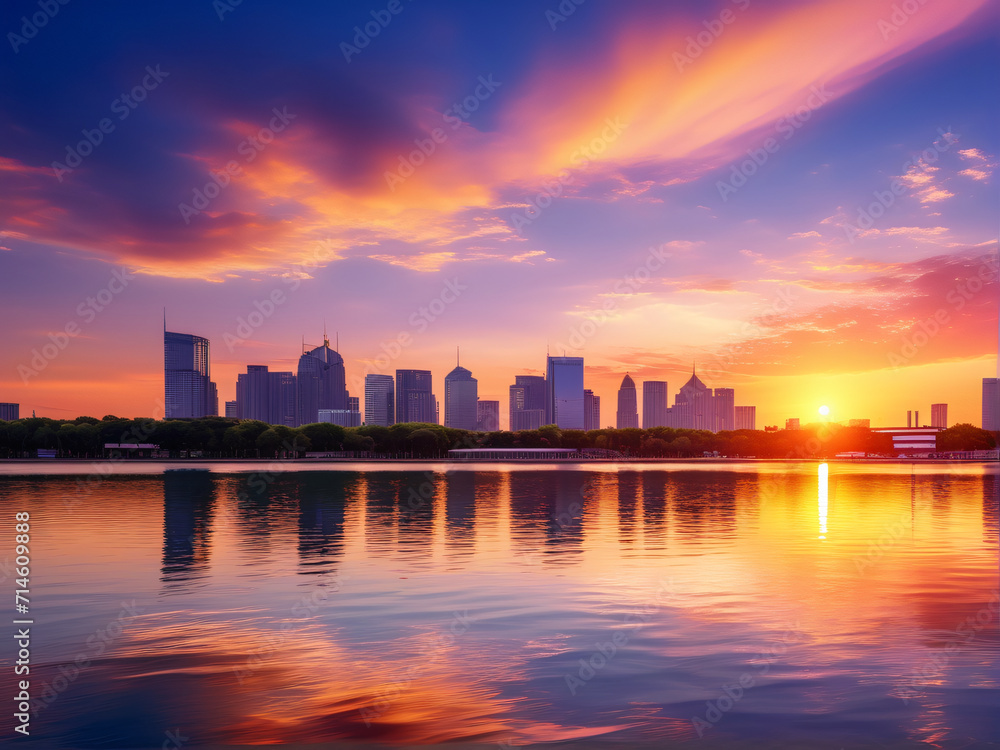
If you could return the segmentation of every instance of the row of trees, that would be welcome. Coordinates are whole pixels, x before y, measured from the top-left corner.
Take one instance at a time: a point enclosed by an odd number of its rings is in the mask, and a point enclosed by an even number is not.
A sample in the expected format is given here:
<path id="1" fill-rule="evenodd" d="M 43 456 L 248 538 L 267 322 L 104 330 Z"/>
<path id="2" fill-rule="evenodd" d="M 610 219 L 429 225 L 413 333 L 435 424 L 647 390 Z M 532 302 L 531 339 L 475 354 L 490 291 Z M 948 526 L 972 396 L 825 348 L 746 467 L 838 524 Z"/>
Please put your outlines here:
<path id="1" fill-rule="evenodd" d="M 32 418 L 0 423 L 0 457 L 31 457 L 39 449 L 56 449 L 60 457 L 93 458 L 105 456 L 105 443 L 152 443 L 176 456 L 186 451 L 200 451 L 206 457 L 261 458 L 302 455 L 308 451 L 339 451 L 362 452 L 390 458 L 413 457 L 444 457 L 450 448 L 538 448 L 551 447 L 610 450 L 634 457 L 689 457 L 718 452 L 721 456 L 771 458 L 828 458 L 842 452 L 894 455 L 890 436 L 862 427 L 813 424 L 800 430 L 712 432 L 661 427 L 646 429 L 561 430 L 555 426 L 515 432 L 471 432 L 430 424 L 415 423 L 347 428 L 321 422 L 294 428 L 250 420 L 236 421 L 219 417 L 185 420 L 122 419 L 109 414 L 100 420 L 89 416 L 68 420 Z M 958 424 L 938 434 L 938 451 L 993 449 L 998 435 L 967 424 Z"/>

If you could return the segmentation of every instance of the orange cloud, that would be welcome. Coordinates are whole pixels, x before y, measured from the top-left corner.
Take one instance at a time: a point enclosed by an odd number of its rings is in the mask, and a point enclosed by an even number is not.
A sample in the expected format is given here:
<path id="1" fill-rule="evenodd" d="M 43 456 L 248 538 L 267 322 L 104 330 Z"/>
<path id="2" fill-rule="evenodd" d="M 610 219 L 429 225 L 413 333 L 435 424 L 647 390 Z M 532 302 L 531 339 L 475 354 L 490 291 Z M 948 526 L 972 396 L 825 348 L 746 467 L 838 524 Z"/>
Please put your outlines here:
<path id="1" fill-rule="evenodd" d="M 677 55 L 689 56 L 687 37 L 704 30 L 700 24 L 672 18 L 625 20 L 606 46 L 573 63 L 554 56 L 540 60 L 535 75 L 519 90 L 498 90 L 498 129 L 485 133 L 468 126 L 442 129 L 443 114 L 424 104 L 411 111 L 415 138 L 423 141 L 441 129 L 433 154 L 421 159 L 414 143 L 386 143 L 375 167 L 352 177 L 351 185 L 319 165 L 344 157 L 352 148 L 298 120 L 281 133 L 189 224 L 169 216 L 154 228 L 101 195 L 89 195 L 84 173 L 59 184 L 48 171 L 3 159 L 0 173 L 23 187 L 4 217 L 10 236 L 94 251 L 159 275 L 224 279 L 228 273 L 290 266 L 302 261 L 309 246 L 323 239 L 334 247 L 331 259 L 359 255 L 384 259 L 387 253 L 371 253 L 370 246 L 398 240 L 420 249 L 412 258 L 389 261 L 427 272 L 470 257 L 468 243 L 490 243 L 493 253 L 524 258 L 520 239 L 508 222 L 504 192 L 523 188 L 534 194 L 546 181 L 562 194 L 610 177 L 607 197 L 640 199 L 654 182 L 648 173 L 633 181 L 620 176 L 622 168 L 642 166 L 662 185 L 692 180 L 736 158 L 766 135 L 782 140 L 821 108 L 866 84 L 920 46 L 951 31 L 987 4 L 987 0 L 957 0 L 946 5 L 927 4 L 890 34 L 878 25 L 891 9 L 868 0 L 829 0 L 780 8 L 749 6 L 687 65 Z M 175 156 L 202 164 L 205 180 L 234 157 L 232 148 Z M 244 138 L 259 125 L 226 119 L 215 126 L 232 139 Z M 920 200 L 931 203 L 951 196 L 950 192 L 927 185 Z M 179 188 L 185 200 L 195 185 Z"/>

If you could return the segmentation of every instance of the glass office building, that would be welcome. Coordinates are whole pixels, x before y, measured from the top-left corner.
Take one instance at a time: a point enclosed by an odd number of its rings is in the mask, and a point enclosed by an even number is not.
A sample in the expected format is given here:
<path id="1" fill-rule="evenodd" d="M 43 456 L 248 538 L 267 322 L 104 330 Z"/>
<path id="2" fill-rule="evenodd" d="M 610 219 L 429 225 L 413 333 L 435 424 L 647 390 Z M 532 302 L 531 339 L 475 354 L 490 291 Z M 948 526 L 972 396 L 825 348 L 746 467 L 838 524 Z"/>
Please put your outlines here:
<path id="1" fill-rule="evenodd" d="M 469 370 L 457 365 L 445 378 L 445 426 L 457 429 L 475 431 L 477 427 L 478 382 Z"/>
<path id="2" fill-rule="evenodd" d="M 390 426 L 394 424 L 395 412 L 395 392 L 394 381 L 392 375 L 376 374 L 366 374 L 365 379 L 365 404 L 364 421 L 365 425 Z"/>
<path id="3" fill-rule="evenodd" d="M 584 361 L 582 357 L 556 357 L 548 356 L 547 361 L 547 374 L 546 378 L 547 388 L 546 423 L 556 425 L 562 429 L 570 429 L 583 430 L 585 426 L 584 413 Z"/>
<path id="4" fill-rule="evenodd" d="M 197 418 L 218 415 L 217 392 L 215 385 L 210 379 L 210 343 L 208 339 L 195 335 L 164 331 L 164 406 L 166 419 L 181 418 Z"/>

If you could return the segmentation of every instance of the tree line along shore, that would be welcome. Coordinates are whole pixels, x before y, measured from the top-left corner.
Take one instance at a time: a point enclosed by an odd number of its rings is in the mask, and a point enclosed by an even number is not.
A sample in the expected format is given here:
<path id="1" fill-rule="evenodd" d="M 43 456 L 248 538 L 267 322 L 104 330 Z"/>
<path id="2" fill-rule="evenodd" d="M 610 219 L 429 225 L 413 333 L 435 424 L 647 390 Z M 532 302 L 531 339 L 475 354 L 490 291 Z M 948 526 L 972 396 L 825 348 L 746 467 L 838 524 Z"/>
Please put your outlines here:
<path id="1" fill-rule="evenodd" d="M 101 419 L 90 417 L 62 420 L 39 417 L 0 423 L 0 458 L 33 458 L 41 450 L 60 458 L 99 458 L 109 456 L 108 444 L 140 444 L 157 446 L 158 457 L 251 458 L 302 457 L 311 452 L 342 452 L 370 458 L 443 458 L 454 448 L 563 448 L 598 451 L 644 458 L 687 458 L 708 455 L 762 458 L 832 458 L 844 452 L 894 457 L 891 436 L 863 427 L 821 423 L 805 425 L 800 430 L 744 430 L 717 432 L 661 427 L 637 429 L 562 430 L 552 424 L 535 430 L 483 432 L 460 430 L 433 424 L 415 423 L 347 428 L 325 422 L 293 427 L 219 417 L 161 420 L 145 418 L 126 419 L 108 415 Z M 937 434 L 937 452 L 987 450 L 996 448 L 998 435 L 969 424 L 957 424 Z"/>

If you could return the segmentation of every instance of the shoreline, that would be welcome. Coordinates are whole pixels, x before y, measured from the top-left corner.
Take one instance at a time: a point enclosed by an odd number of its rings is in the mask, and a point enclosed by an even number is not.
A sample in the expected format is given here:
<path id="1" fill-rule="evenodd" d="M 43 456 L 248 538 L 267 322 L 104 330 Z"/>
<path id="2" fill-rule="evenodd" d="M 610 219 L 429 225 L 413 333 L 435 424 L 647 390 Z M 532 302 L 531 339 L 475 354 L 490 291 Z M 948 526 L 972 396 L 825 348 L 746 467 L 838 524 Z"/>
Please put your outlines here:
<path id="1" fill-rule="evenodd" d="M 174 459 L 158 458 L 103 458 L 1 458 L 0 465 L 27 464 L 31 465 L 112 463 L 125 465 L 142 464 L 158 465 L 241 464 L 281 464 L 298 465 L 345 464 L 451 464 L 457 466 L 481 464 L 495 464 L 573 466 L 620 464 L 746 464 L 769 463 L 908 464 L 924 465 L 931 464 L 991 464 L 1000 462 L 998 459 L 978 458 L 961 459 L 893 458 L 884 457 L 856 458 L 745 458 L 710 457 L 696 458 L 608 458 L 568 459 L 461 459 L 439 458 L 181 458 Z"/>

